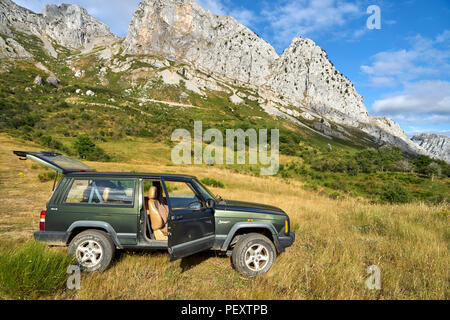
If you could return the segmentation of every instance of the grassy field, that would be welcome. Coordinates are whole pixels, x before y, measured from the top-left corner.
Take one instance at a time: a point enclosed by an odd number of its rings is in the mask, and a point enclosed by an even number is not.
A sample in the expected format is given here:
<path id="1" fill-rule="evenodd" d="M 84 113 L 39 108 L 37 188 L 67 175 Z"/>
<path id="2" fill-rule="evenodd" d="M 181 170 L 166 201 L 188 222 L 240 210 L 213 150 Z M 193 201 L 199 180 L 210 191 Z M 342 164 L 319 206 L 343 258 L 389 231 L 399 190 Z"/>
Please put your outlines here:
<path id="1" fill-rule="evenodd" d="M 229 170 L 203 166 L 182 167 L 168 166 L 166 161 L 159 161 L 155 154 L 168 152 L 166 147 L 155 144 L 146 145 L 138 140 L 128 146 L 138 156 L 131 162 L 88 163 L 100 171 L 170 172 L 193 174 L 201 178 L 213 178 L 225 183 L 226 189 L 211 189 L 226 198 L 277 205 L 288 213 L 297 238 L 293 246 L 278 258 L 269 274 L 253 279 L 245 279 L 233 270 L 229 258 L 207 252 L 171 263 L 167 252 L 119 252 L 111 268 L 100 274 L 83 274 L 79 292 L 62 289 L 37 296 L 43 299 L 449 299 L 449 253 L 450 233 L 448 221 L 449 206 L 418 203 L 399 205 L 374 204 L 361 198 L 348 197 L 336 200 L 307 189 L 301 182 L 274 177 L 259 177 L 240 174 Z M 0 250 L 15 248 L 32 239 L 32 234 L 38 227 L 39 215 L 50 195 L 52 182 L 41 182 L 38 175 L 46 170 L 29 161 L 19 161 L 12 153 L 12 149 L 41 150 L 42 147 L 0 134 L 0 213 Z M 366 288 L 366 267 L 376 265 L 381 268 L 382 291 L 371 291 Z M 112 143 L 103 147 L 108 151 L 120 148 Z M 0 298 L 12 298 L 6 292 L 0 292 Z M 65 248 L 51 248 L 56 252 L 65 252 Z M 136 148 L 143 148 L 140 154 Z"/>

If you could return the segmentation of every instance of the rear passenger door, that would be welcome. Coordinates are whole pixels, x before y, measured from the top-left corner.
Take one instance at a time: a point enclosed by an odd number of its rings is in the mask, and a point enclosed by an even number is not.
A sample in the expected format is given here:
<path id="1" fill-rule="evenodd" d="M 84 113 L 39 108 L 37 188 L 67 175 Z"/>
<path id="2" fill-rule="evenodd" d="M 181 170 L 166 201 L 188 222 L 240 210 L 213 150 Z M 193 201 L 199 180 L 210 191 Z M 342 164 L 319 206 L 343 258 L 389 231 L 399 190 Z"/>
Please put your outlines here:
<path id="1" fill-rule="evenodd" d="M 125 245 L 137 245 L 138 222 L 139 218 L 137 208 L 138 204 L 136 188 L 137 186 L 136 179 L 110 178 L 86 178 L 72 177 L 68 183 L 65 192 L 61 195 L 57 205 L 53 205 L 48 211 L 53 217 L 46 220 L 53 225 L 47 225 L 48 229 L 54 228 L 57 230 L 63 228 L 66 230 L 74 223 L 104 222 L 110 225 L 116 233 L 120 244 Z"/>
<path id="2" fill-rule="evenodd" d="M 207 250 L 213 247 L 215 236 L 214 209 L 205 207 L 205 202 L 201 195 L 189 181 L 164 180 L 164 182 L 170 210 L 169 221 L 169 231 L 168 244 L 171 261 L 175 260 L 203 251 Z"/>

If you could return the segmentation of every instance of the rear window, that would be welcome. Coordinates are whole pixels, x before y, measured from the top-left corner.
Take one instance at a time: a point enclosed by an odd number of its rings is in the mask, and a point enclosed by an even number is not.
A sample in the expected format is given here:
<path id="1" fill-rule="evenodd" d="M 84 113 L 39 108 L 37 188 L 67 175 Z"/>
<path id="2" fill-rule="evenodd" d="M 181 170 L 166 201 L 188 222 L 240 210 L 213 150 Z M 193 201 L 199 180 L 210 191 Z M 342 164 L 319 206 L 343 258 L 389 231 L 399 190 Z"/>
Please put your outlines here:
<path id="1" fill-rule="evenodd" d="M 66 171 L 76 171 L 86 171 L 88 172 L 93 170 L 90 167 L 83 163 L 75 159 L 69 158 L 64 156 L 50 157 L 46 156 L 48 157 L 41 157 L 44 159 L 55 164 L 59 167 L 60 167 Z"/>
<path id="2" fill-rule="evenodd" d="M 66 196 L 65 203 L 70 204 L 108 205 L 118 205 L 133 206 L 134 200 L 135 180 L 129 180 L 99 179 L 74 179 L 74 180 Z"/>

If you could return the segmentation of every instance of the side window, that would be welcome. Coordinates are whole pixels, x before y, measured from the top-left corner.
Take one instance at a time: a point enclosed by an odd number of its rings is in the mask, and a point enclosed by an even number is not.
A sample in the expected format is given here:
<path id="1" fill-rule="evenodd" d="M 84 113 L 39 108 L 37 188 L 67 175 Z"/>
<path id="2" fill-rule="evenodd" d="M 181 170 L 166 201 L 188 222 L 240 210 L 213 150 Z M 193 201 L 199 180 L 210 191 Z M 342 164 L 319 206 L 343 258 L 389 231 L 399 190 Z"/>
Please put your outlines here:
<path id="1" fill-rule="evenodd" d="M 135 180 L 120 180 L 98 179 L 75 179 L 66 197 L 65 202 L 69 204 L 90 204 L 119 205 L 133 205 L 135 184 Z"/>
<path id="2" fill-rule="evenodd" d="M 173 210 L 192 209 L 196 210 L 201 208 L 201 202 L 194 191 L 193 187 L 189 183 L 183 182 L 166 181 L 165 183 L 172 208 Z"/>

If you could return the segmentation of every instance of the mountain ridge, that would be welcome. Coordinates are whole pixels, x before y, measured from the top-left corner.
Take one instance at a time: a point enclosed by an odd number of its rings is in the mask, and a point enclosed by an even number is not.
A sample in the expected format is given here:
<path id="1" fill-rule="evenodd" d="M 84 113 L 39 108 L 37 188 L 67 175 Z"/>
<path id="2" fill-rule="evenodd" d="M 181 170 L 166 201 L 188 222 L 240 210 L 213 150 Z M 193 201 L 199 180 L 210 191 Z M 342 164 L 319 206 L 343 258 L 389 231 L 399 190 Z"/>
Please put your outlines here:
<path id="1" fill-rule="evenodd" d="M 246 99 L 256 101 L 268 114 L 286 119 L 314 131 L 318 130 L 327 136 L 345 140 L 360 139 L 358 131 L 368 136 L 362 140 L 380 145 L 395 145 L 412 154 L 433 155 L 411 140 L 397 123 L 386 117 L 371 117 L 365 107 L 364 102 L 351 81 L 339 72 L 330 61 L 325 51 L 312 40 L 299 37 L 294 38 L 291 45 L 279 56 L 273 47 L 254 32 L 231 17 L 214 15 L 192 0 L 143 0 L 139 5 L 132 19 L 127 36 L 121 39 L 112 34 L 107 26 L 90 16 L 84 8 L 76 5 L 47 5 L 40 15 L 6 0 L 1 0 L 0 5 L 0 33 L 6 35 L 5 40 L 0 36 L 0 56 L 11 58 L 31 58 L 32 54 L 28 52 L 13 38 L 11 28 L 39 36 L 49 56 L 58 57 L 59 46 L 87 53 L 95 53 L 104 65 L 98 74 L 101 84 L 108 85 L 103 75 L 109 71 L 126 72 L 134 62 L 148 63 L 163 69 L 157 74 L 167 84 L 178 84 L 181 80 L 185 82 L 188 90 L 204 95 L 207 90 L 220 91 L 231 94 L 230 101 L 235 104 L 240 104 Z M 172 61 L 180 61 L 184 65 L 180 68 L 164 70 L 173 65 Z M 130 85 L 134 88 L 137 77 L 133 75 Z M 144 67 L 138 77 L 146 72 Z M 81 76 L 81 70 L 74 70 Z M 163 57 L 155 59 L 147 56 Z M 71 57 L 67 63 L 73 62 Z"/>
<path id="2" fill-rule="evenodd" d="M 423 133 L 425 134 L 416 135 L 412 137 L 412 141 L 413 141 L 422 147 L 429 152 L 433 156 L 431 157 L 441 159 L 450 164 L 450 137 L 442 135 L 436 134 L 427 134 Z"/>
<path id="3" fill-rule="evenodd" d="M 124 53 L 141 54 L 157 53 L 176 57 L 223 78 L 240 81 L 240 85 L 256 89 L 261 97 L 267 101 L 265 107 L 283 113 L 281 107 L 292 106 L 299 111 L 307 112 L 311 111 L 336 124 L 358 129 L 373 137 L 376 144 L 396 144 L 409 153 L 428 154 L 425 150 L 410 140 L 404 131 L 390 119 L 370 116 L 361 97 L 350 80 L 341 74 L 329 60 L 325 52 L 310 39 L 295 37 L 290 46 L 279 56 L 274 48 L 249 29 L 230 17 L 214 15 L 205 10 L 192 0 L 143 0 L 134 15 L 125 41 Z M 329 132 L 333 135 L 341 138 L 346 136 L 347 131 L 339 130 Z"/>

